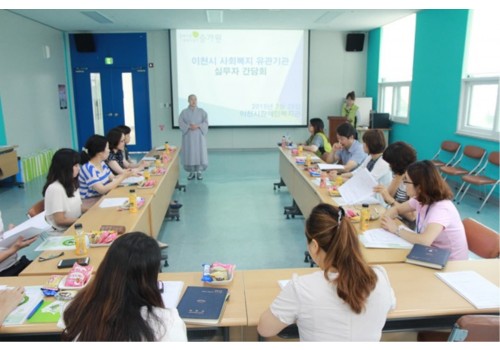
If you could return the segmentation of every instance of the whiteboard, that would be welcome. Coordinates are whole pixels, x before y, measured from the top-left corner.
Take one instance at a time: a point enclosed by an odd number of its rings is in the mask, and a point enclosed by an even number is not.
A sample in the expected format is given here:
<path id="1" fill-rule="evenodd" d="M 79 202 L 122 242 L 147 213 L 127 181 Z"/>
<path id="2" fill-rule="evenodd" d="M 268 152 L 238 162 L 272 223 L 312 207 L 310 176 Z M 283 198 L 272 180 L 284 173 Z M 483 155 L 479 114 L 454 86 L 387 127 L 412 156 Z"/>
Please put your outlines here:
<path id="1" fill-rule="evenodd" d="M 357 122 L 357 127 L 364 126 L 369 126 L 369 120 L 370 110 L 372 110 L 372 97 L 356 97 L 355 102 L 355 103 L 359 108 L 360 121 L 359 119 Z"/>

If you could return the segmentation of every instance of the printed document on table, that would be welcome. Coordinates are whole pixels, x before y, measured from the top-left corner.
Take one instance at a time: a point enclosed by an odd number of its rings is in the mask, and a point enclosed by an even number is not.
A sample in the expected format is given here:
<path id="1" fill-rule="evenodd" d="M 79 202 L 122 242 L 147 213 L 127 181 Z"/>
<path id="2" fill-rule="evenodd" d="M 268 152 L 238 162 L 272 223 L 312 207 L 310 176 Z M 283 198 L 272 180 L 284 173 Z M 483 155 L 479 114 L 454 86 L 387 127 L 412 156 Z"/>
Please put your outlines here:
<path id="1" fill-rule="evenodd" d="M 317 163 L 320 170 L 343 170 L 344 168 L 344 166 L 339 164 Z"/>
<path id="2" fill-rule="evenodd" d="M 181 296 L 181 293 L 185 282 L 179 281 L 161 281 L 163 284 L 163 290 L 162 297 L 164 304 L 166 308 L 176 308 Z"/>
<path id="3" fill-rule="evenodd" d="M 64 235 L 62 236 L 53 236 L 49 237 L 42 242 L 35 250 L 35 251 L 58 250 L 75 250 L 75 241 L 74 236 L 70 235 Z"/>
<path id="4" fill-rule="evenodd" d="M 361 202 L 365 199 L 370 197 L 374 194 L 373 189 L 377 184 L 376 180 L 374 178 L 368 170 L 365 168 L 358 171 L 344 184 L 338 188 L 338 190 L 342 197 L 346 202 L 348 204 L 353 204 Z"/>
<path id="5" fill-rule="evenodd" d="M 500 288 L 488 280 L 475 271 L 459 271 L 457 272 L 436 272 L 436 276 L 462 296 L 476 308 L 478 309 L 497 308 L 500 306 Z"/>
<path id="6" fill-rule="evenodd" d="M 107 198 L 103 199 L 99 206 L 101 208 L 118 207 L 122 206 L 127 202 L 128 198 L 122 197 L 119 197 L 115 198 Z"/>
<path id="7" fill-rule="evenodd" d="M 120 186 L 134 185 L 139 183 L 145 180 L 144 176 L 132 176 L 123 180 L 120 184 Z"/>
<path id="8" fill-rule="evenodd" d="M 359 235 L 359 238 L 363 244 L 367 248 L 382 248 L 403 249 L 412 248 L 413 244 L 390 232 L 384 229 L 378 228 L 365 231 L 362 235 Z"/>

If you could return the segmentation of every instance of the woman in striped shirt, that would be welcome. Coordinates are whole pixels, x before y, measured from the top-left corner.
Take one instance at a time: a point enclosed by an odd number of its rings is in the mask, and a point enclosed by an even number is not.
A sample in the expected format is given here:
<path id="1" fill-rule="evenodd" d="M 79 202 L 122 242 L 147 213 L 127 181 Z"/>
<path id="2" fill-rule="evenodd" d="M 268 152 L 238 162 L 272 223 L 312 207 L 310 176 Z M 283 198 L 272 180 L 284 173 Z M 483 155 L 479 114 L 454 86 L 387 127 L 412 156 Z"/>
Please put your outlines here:
<path id="1" fill-rule="evenodd" d="M 99 135 L 93 135 L 88 139 L 81 155 L 81 167 L 79 175 L 79 185 L 81 198 L 84 199 L 103 195 L 115 188 L 125 179 L 133 174 L 131 170 L 127 170 L 116 176 L 112 174 L 109 168 L 105 163 L 109 155 L 109 147 L 107 139 L 103 136 Z"/>

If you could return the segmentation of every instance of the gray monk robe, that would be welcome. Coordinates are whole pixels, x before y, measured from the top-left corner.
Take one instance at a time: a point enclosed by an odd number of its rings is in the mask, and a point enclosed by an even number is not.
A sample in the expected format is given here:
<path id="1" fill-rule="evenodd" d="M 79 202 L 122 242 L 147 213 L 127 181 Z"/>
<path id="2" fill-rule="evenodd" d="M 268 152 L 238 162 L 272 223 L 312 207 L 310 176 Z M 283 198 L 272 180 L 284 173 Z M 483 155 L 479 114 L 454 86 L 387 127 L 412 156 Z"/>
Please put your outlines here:
<path id="1" fill-rule="evenodd" d="M 208 130 L 208 117 L 206 112 L 202 109 L 197 107 L 193 108 L 188 107 L 181 112 L 179 119 L 179 127 L 182 132 L 182 141 L 181 158 L 184 169 L 188 172 L 204 171 L 208 166 L 208 158 L 206 141 L 206 137 Z M 192 130 L 189 127 L 190 124 L 200 125 L 198 129 Z"/>

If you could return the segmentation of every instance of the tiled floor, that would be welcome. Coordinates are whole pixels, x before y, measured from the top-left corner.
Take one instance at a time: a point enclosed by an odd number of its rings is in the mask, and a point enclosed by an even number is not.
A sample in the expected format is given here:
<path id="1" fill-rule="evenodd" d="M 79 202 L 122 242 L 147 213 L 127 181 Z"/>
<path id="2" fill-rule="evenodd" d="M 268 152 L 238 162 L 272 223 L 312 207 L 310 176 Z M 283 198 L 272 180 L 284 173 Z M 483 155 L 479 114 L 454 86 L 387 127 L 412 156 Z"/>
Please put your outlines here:
<path id="1" fill-rule="evenodd" d="M 168 243 L 169 266 L 163 271 L 201 271 L 201 264 L 217 261 L 236 264 L 238 269 L 252 269 L 306 267 L 310 265 L 304 263 L 305 238 L 303 233 L 304 221 L 300 216 L 289 220 L 283 215 L 283 207 L 291 204 L 292 200 L 286 188 L 282 187 L 280 191 L 273 191 L 273 183 L 279 181 L 278 162 L 278 150 L 231 151 L 209 150 L 209 167 L 202 181 L 195 180 L 187 181 L 187 173 L 181 171 L 180 183 L 188 186 L 186 192 L 175 191 L 174 198 L 184 205 L 180 210 L 180 221 L 165 221 L 159 236 L 160 240 Z M 43 178 L 25 185 L 25 188 L 7 187 L 0 187 L 0 208 L 5 223 L 18 223 L 24 220 L 27 209 L 38 200 L 42 198 L 41 193 L 44 182 Z M 499 214 L 498 199 L 492 198 L 480 214 L 475 214 L 480 204 L 479 199 L 467 195 L 463 203 L 457 206 L 463 218 L 472 217 L 499 231 Z M 22 252 L 32 259 L 39 254 L 33 250 L 39 243 L 36 242 Z"/>

